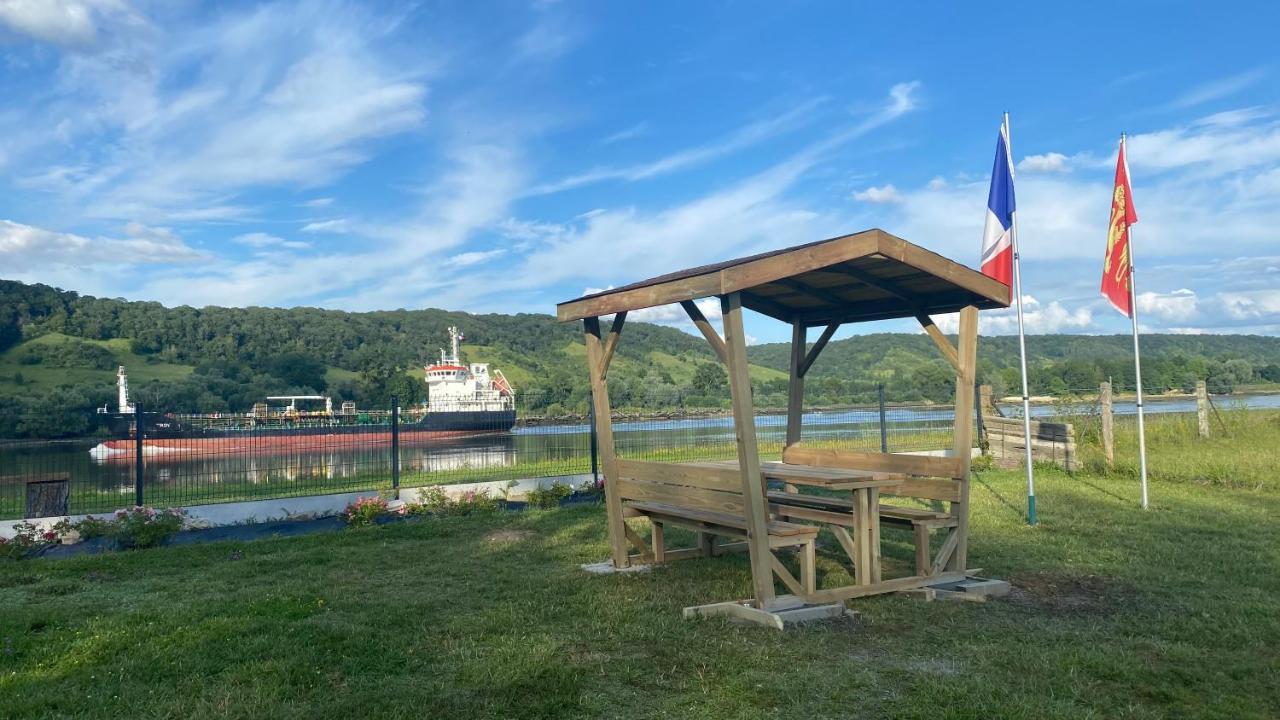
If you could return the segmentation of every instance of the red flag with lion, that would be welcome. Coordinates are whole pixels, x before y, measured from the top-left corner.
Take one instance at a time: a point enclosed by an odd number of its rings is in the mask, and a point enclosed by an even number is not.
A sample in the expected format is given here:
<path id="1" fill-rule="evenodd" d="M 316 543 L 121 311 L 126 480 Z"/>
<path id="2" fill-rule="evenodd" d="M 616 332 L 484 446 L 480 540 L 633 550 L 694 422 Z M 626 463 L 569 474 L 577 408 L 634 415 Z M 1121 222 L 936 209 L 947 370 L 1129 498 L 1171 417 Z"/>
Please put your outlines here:
<path id="1" fill-rule="evenodd" d="M 1133 314 L 1131 286 L 1131 275 L 1132 264 L 1129 244 L 1130 240 L 1129 226 L 1138 222 L 1138 217 L 1133 202 L 1124 141 L 1122 138 L 1117 162 L 1110 220 L 1101 286 L 1101 291 L 1114 307 L 1130 318 Z"/>

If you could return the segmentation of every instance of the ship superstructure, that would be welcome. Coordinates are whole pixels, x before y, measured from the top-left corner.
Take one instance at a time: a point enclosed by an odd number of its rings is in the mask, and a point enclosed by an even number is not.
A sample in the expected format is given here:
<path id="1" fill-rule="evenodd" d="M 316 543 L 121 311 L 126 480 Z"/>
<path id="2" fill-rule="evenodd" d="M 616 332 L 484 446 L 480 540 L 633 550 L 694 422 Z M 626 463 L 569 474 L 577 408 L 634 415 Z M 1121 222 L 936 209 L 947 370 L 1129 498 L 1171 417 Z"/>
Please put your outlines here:
<path id="1" fill-rule="evenodd" d="M 441 349 L 439 362 L 425 367 L 424 374 L 428 389 L 428 413 L 481 412 L 499 413 L 514 410 L 514 389 L 499 369 L 494 369 L 491 374 L 488 363 L 473 363 L 466 365 L 461 362 L 459 348 L 464 336 L 456 327 L 449 327 L 450 347 L 448 351 Z"/>

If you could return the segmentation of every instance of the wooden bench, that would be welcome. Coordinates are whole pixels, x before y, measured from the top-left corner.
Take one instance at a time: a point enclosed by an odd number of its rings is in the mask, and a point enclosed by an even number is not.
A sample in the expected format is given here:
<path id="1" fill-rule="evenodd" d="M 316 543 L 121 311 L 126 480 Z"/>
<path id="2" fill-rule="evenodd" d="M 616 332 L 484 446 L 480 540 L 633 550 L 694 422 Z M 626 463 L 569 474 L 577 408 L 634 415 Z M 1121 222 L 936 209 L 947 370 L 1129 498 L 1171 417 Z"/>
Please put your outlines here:
<path id="1" fill-rule="evenodd" d="M 783 462 L 789 464 L 863 470 L 873 472 L 904 472 L 912 476 L 896 487 L 882 492 L 886 495 L 954 503 L 960 500 L 960 482 L 953 476 L 960 473 L 956 458 L 866 453 L 810 448 L 795 443 L 784 450 Z M 958 518 L 948 511 L 878 504 L 881 524 L 911 529 L 913 533 L 916 575 L 935 575 L 941 573 L 956 546 Z M 771 491 L 767 495 L 771 512 L 782 518 L 814 521 L 851 527 L 853 523 L 853 502 L 840 498 Z M 932 552 L 930 532 L 936 529 L 945 529 L 949 534 L 935 556 Z"/>
<path id="2" fill-rule="evenodd" d="M 715 549 L 713 538 L 718 536 L 744 542 L 749 537 L 741 474 L 735 470 L 620 459 L 616 461 L 617 479 L 615 485 L 622 502 L 624 517 L 643 517 L 649 520 L 652 530 L 649 543 L 628 526 L 624 529 L 628 540 L 641 554 L 634 559 L 659 563 L 694 555 L 711 556 Z M 798 580 L 775 556 L 770 559 L 773 571 L 788 589 L 797 596 L 811 595 L 816 589 L 816 538 L 819 528 L 780 520 L 769 520 L 766 525 L 770 550 L 793 548 L 797 550 L 800 572 Z M 676 550 L 666 548 L 665 529 L 668 525 L 693 531 L 697 536 L 696 547 Z M 745 549 L 743 542 L 723 549 Z"/>

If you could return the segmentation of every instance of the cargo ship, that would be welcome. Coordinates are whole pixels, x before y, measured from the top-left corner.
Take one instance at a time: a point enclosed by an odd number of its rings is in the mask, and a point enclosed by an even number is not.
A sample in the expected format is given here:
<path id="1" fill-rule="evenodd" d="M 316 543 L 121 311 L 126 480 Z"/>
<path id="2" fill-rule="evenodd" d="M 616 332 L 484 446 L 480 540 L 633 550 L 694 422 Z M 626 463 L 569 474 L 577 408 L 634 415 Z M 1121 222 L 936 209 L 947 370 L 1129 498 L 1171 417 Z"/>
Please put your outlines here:
<path id="1" fill-rule="evenodd" d="M 286 395 L 269 397 L 247 413 L 172 414 L 139 413 L 129 397 L 128 380 L 124 366 L 117 373 L 117 413 L 105 408 L 98 409 L 116 439 L 103 441 L 89 451 L 96 459 L 122 459 L 136 456 L 136 424 L 140 416 L 144 427 L 142 449 L 144 456 L 178 456 L 330 450 L 391 443 L 391 410 L 361 410 L 348 400 L 335 409 L 332 398 L 321 395 Z M 502 373 L 485 363 L 462 364 L 458 346 L 465 336 L 455 327 L 449 327 L 450 349 L 440 351 L 440 361 L 422 368 L 429 398 L 426 402 L 399 410 L 399 442 L 410 444 L 434 439 L 509 432 L 516 425 L 515 390 Z"/>

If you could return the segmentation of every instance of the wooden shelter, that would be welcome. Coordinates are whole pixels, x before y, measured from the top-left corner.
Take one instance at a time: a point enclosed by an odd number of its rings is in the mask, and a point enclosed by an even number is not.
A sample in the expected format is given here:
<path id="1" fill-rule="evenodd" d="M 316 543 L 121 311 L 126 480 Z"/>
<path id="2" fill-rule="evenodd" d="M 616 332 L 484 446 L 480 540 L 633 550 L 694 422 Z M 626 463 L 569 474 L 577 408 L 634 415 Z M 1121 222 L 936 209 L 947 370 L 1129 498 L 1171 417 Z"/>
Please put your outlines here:
<path id="1" fill-rule="evenodd" d="M 784 618 L 820 614 L 849 598 L 962 581 L 968 576 L 968 507 L 978 310 L 1008 306 L 1010 288 L 975 271 L 880 230 L 872 230 L 677 272 L 558 304 L 559 321 L 583 321 L 605 487 L 612 565 L 620 570 L 635 562 L 660 562 L 742 548 L 750 553 L 754 598 L 686 609 L 686 614 L 725 613 L 781 627 Z M 810 447 L 801 442 L 804 380 L 815 359 L 842 323 L 915 317 L 957 374 L 953 452 L 944 457 L 866 453 Z M 738 458 L 731 462 L 660 463 L 621 459 L 615 452 L 607 378 L 628 311 L 679 302 L 728 370 Z M 744 307 L 793 326 L 786 442 L 781 463 L 759 461 L 743 324 Z M 819 525 L 830 529 L 853 567 L 854 585 L 818 590 L 814 556 Z M 912 530 L 915 544 L 915 573 L 907 577 L 884 579 L 880 569 L 880 531 L 883 524 Z M 691 528 L 699 541 L 692 548 L 674 550 L 666 547 L 664 527 Z M 693 301 L 714 296 L 721 300 L 724 334 L 723 339 Z M 880 494 L 943 501 L 945 510 L 880 504 Z M 959 311 L 959 343 L 953 346 L 930 316 Z M 647 518 L 652 528 L 648 541 L 627 523 L 628 518 Z M 798 578 L 775 552 L 795 550 Z M 809 328 L 823 328 L 815 343 L 808 345 Z M 775 576 L 791 593 L 780 597 L 775 590 Z M 614 316 L 608 333 L 602 332 L 601 317 Z M 935 552 L 930 537 L 943 535 Z M 735 541 L 717 547 L 716 537 Z M 818 494 L 803 492 L 811 487 L 827 490 Z"/>

